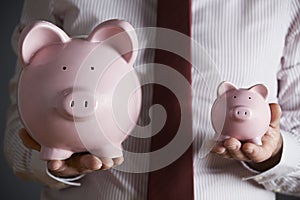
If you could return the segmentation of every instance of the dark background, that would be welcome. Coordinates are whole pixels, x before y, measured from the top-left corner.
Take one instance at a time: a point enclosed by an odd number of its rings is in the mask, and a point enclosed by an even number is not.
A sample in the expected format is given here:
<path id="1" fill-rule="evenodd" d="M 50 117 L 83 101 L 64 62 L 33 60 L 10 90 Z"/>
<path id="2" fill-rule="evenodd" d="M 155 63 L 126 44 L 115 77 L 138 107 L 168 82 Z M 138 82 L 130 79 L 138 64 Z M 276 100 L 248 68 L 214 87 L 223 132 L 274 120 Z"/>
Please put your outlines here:
<path id="1" fill-rule="evenodd" d="M 14 27 L 18 22 L 20 17 L 23 1 L 21 0 L 7 0 L 5 1 L 0 1 L 0 7 L 1 33 L 0 42 L 1 46 L 0 61 L 1 72 L 0 73 L 0 89 L 1 93 L 0 112 L 0 132 L 1 136 L 0 141 L 0 172 L 1 176 L 0 183 L 0 199 L 3 200 L 9 199 L 12 200 L 24 199 L 28 199 L 32 200 L 39 199 L 41 186 L 39 184 L 31 182 L 21 180 L 13 175 L 12 171 L 7 164 L 4 158 L 2 148 L 3 150 L 3 141 L 5 126 L 6 110 L 9 104 L 8 89 L 8 84 L 9 78 L 13 75 L 16 57 L 11 48 L 11 35 L 13 31 Z M 295 200 L 300 198 L 291 197 L 280 195 L 279 194 L 277 200 Z"/>
<path id="2" fill-rule="evenodd" d="M 1 176 L 0 181 L 0 200 L 6 200 L 10 199 L 12 200 L 27 199 L 32 200 L 39 199 L 41 186 L 36 183 L 21 180 L 15 177 L 6 162 L 3 155 L 3 142 L 5 126 L 6 110 L 9 104 L 8 88 L 8 84 L 9 78 L 13 75 L 16 57 L 11 47 L 11 35 L 13 31 L 14 27 L 18 22 L 20 17 L 23 0 L 7 0 L 5 1 L 1 1 L 0 4 L 1 35 L 0 40 L 1 47 L 0 58 L 0 66 L 1 70 L 0 75 L 0 89 L 1 93 L 0 114 L 0 132 L 1 136 L 0 141 L 0 172 Z"/>
<path id="3" fill-rule="evenodd" d="M 0 112 L 0 136 L 1 134 L 0 143 L 0 172 L 1 176 L 0 181 L 0 200 L 6 200 L 10 199 L 12 200 L 27 199 L 32 200 L 39 199 L 41 186 L 36 183 L 21 180 L 13 175 L 12 171 L 7 164 L 4 158 L 3 153 L 3 142 L 5 126 L 6 110 L 9 104 L 8 88 L 8 84 L 9 78 L 13 75 L 16 57 L 11 47 L 11 35 L 13 31 L 14 27 L 18 22 L 20 17 L 23 0 L 7 0 L 5 1 L 1 1 L 0 4 L 1 35 L 0 40 L 1 47 L 0 58 L 0 66 L 1 70 L 0 75 L 0 89 L 1 93 Z"/>

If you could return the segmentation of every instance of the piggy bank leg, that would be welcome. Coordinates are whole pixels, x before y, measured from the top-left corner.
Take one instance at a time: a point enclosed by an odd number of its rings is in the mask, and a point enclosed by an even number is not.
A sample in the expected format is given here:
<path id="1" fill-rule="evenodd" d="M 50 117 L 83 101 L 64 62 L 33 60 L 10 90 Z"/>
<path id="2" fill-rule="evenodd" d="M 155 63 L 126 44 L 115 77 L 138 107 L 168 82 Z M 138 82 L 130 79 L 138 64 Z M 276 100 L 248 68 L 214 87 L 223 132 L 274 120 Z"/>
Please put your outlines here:
<path id="1" fill-rule="evenodd" d="M 248 141 L 251 142 L 257 145 L 262 145 L 261 137 L 256 137 Z"/>
<path id="2" fill-rule="evenodd" d="M 99 157 L 116 158 L 123 156 L 122 150 L 122 146 L 120 145 L 104 145 L 106 146 L 101 146 L 101 148 L 96 149 L 89 152 Z"/>
<path id="3" fill-rule="evenodd" d="M 68 150 L 53 148 L 51 148 L 43 146 L 41 148 L 40 155 L 40 159 L 45 160 L 64 160 L 70 157 L 74 152 Z"/>

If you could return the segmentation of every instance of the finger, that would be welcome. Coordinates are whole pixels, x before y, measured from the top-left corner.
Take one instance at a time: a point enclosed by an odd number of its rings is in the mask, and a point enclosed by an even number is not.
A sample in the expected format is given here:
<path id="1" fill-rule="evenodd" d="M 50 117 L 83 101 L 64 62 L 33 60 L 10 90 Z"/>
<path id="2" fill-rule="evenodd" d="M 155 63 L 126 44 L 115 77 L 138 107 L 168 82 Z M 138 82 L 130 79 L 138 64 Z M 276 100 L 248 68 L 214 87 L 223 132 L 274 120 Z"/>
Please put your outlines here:
<path id="1" fill-rule="evenodd" d="M 213 147 L 211 151 L 214 153 L 221 155 L 225 153 L 226 152 L 226 148 L 224 147 L 222 142 L 217 143 L 214 147 Z"/>
<path id="2" fill-rule="evenodd" d="M 230 153 L 226 150 L 226 147 L 225 150 L 223 153 L 216 154 L 219 156 L 226 159 L 233 159 L 233 158 Z"/>
<path id="3" fill-rule="evenodd" d="M 122 156 L 123 157 L 114 158 L 112 159 L 114 164 L 114 166 L 116 166 L 121 165 L 124 161 L 124 157 Z"/>
<path id="4" fill-rule="evenodd" d="M 269 104 L 271 113 L 271 119 L 270 126 L 273 128 L 277 128 L 277 127 L 279 128 L 281 113 L 282 113 L 281 110 L 281 106 L 280 108 L 279 104 L 273 103 L 271 104 Z"/>
<path id="5" fill-rule="evenodd" d="M 39 151 L 40 151 L 41 147 L 29 134 L 26 130 L 27 129 L 22 128 L 19 132 L 19 136 L 23 143 L 25 147 Z"/>
<path id="6" fill-rule="evenodd" d="M 87 155 L 83 155 L 80 160 L 80 164 L 85 171 L 87 170 L 90 171 L 88 170 L 95 171 L 101 169 L 101 168 L 103 164 L 101 160 L 97 157 L 91 154 L 85 154 Z"/>
<path id="7" fill-rule="evenodd" d="M 240 161 L 249 161 L 250 159 L 242 152 L 241 147 L 242 145 L 240 141 L 234 138 L 231 138 L 224 141 L 224 146 L 227 150 L 228 152 L 231 156 L 233 158 Z"/>
<path id="8" fill-rule="evenodd" d="M 233 159 L 233 158 L 230 153 L 226 151 L 223 155 L 221 155 L 223 158 L 228 159 Z"/>
<path id="9" fill-rule="evenodd" d="M 69 177 L 76 176 L 82 174 L 77 168 L 71 167 L 66 164 L 66 161 L 62 160 L 50 160 L 52 161 L 48 161 L 48 165 L 47 165 L 49 170 L 54 176 L 61 177 Z"/>
<path id="10" fill-rule="evenodd" d="M 103 164 L 101 169 L 103 170 L 107 170 L 114 166 L 114 163 L 112 158 L 102 157 L 99 159 L 102 161 L 102 165 Z"/>
<path id="11" fill-rule="evenodd" d="M 223 146 L 223 142 L 219 142 L 218 144 L 213 147 L 212 152 L 223 158 L 230 159 L 232 159 L 232 157 L 225 147 Z"/>
<path id="12" fill-rule="evenodd" d="M 58 160 L 51 160 L 49 161 L 48 161 L 47 165 L 49 170 L 54 172 L 58 171 L 56 172 L 60 172 L 63 171 L 64 167 L 63 169 L 64 161 Z"/>
<path id="13" fill-rule="evenodd" d="M 54 176 L 63 177 L 78 175 L 78 174 L 79 173 L 74 170 L 68 170 L 64 160 L 50 160 L 49 162 L 48 160 L 47 166 L 49 170 Z"/>
<path id="14" fill-rule="evenodd" d="M 51 172 L 53 174 L 60 177 L 76 176 L 77 175 L 89 173 L 100 169 L 102 165 L 102 163 L 100 159 L 90 154 L 83 153 L 85 154 L 78 154 L 80 153 L 72 155 L 73 156 L 66 160 L 53 160 L 48 162 L 48 168 Z"/>
<path id="15" fill-rule="evenodd" d="M 86 152 L 82 153 L 79 153 L 75 154 L 74 153 L 72 157 L 66 160 L 66 165 L 70 168 L 75 169 L 76 173 L 82 174 L 83 173 L 88 173 L 97 170 L 101 169 L 102 165 L 102 164 L 101 160 L 97 157 L 93 155 Z"/>

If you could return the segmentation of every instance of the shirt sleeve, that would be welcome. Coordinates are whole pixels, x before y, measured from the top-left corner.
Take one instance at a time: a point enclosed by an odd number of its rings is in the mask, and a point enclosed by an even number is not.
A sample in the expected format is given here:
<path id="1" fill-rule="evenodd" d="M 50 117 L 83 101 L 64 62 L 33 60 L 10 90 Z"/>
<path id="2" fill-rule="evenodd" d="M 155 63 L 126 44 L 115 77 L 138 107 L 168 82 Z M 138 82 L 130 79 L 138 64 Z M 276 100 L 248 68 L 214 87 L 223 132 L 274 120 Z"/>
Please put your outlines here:
<path id="1" fill-rule="evenodd" d="M 61 189 L 72 185 L 79 186 L 80 183 L 72 182 L 82 177 L 80 176 L 70 179 L 56 177 L 48 172 L 46 162 L 39 159 L 37 151 L 26 148 L 22 142 L 18 135 L 19 131 L 23 126 L 19 117 L 17 106 L 17 87 L 19 75 L 21 71 L 21 65 L 19 61 L 17 61 L 15 72 L 9 83 L 10 99 L 10 105 L 8 109 L 4 142 L 4 154 L 8 163 L 12 168 L 14 173 L 19 177 L 28 180 L 36 181 L 52 188 Z M 24 26 L 28 23 L 34 20 L 46 20 L 54 23 L 58 20 L 52 15 L 52 9 L 51 0 L 26 0 L 24 2 L 23 9 L 19 25 L 16 26 L 12 36 L 12 46 L 16 54 L 17 52 L 19 36 Z"/>
<path id="2" fill-rule="evenodd" d="M 262 173 L 258 173 L 252 177 L 245 178 L 246 180 L 251 179 L 263 185 L 266 189 L 291 195 L 300 196 L 300 120 L 300 5 L 299 1 L 294 1 L 291 11 L 293 12 L 293 19 L 287 35 L 282 59 L 281 60 L 281 68 L 278 73 L 278 82 L 279 86 L 278 95 L 278 101 L 281 107 L 282 111 L 281 123 L 280 123 L 283 140 L 283 150 L 281 159 L 278 165 L 271 169 Z"/>

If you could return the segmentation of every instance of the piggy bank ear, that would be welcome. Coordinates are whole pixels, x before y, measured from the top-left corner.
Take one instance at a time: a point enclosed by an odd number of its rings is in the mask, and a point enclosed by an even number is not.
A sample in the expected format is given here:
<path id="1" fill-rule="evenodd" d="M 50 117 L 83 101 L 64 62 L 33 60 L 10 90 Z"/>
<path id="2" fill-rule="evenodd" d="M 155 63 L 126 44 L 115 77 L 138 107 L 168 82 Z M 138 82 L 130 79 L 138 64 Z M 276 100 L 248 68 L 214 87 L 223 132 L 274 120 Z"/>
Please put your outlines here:
<path id="1" fill-rule="evenodd" d="M 53 24 L 48 22 L 42 21 L 37 21 L 25 27 L 21 34 L 19 42 L 19 55 L 21 59 L 21 61 L 24 67 L 30 63 L 31 59 L 35 54 L 37 52 L 41 49 L 49 45 L 57 43 L 64 43 L 70 40 L 70 39 L 66 33 L 62 30 Z"/>
<path id="2" fill-rule="evenodd" d="M 237 89 L 236 86 L 235 87 L 232 83 L 224 81 L 223 83 L 222 81 L 218 87 L 217 94 L 218 97 L 230 90 L 235 90 Z"/>
<path id="3" fill-rule="evenodd" d="M 268 96 L 268 89 L 265 85 L 261 84 L 256 84 L 258 85 L 255 85 L 249 88 L 249 90 L 255 92 L 259 94 L 266 100 Z"/>
<path id="4" fill-rule="evenodd" d="M 109 20 L 102 23 L 97 26 L 88 37 L 88 40 L 92 42 L 100 42 L 104 41 L 107 45 L 108 44 L 118 51 L 127 62 L 132 65 L 135 61 L 137 56 L 137 52 L 138 44 L 137 36 L 134 29 L 128 22 L 122 20 L 112 19 L 114 20 Z"/>

